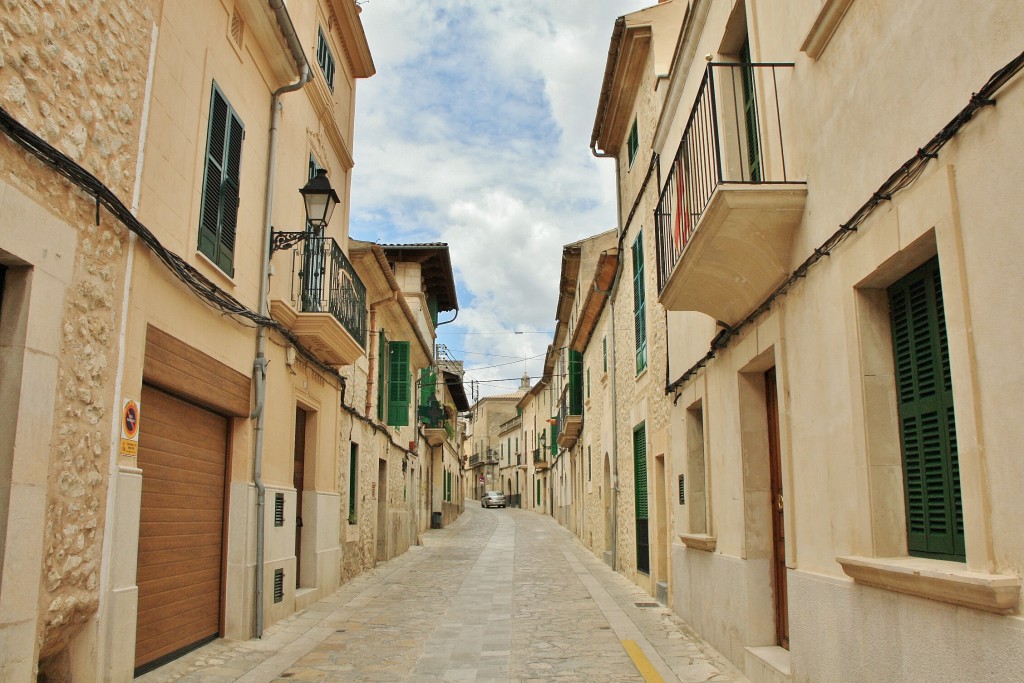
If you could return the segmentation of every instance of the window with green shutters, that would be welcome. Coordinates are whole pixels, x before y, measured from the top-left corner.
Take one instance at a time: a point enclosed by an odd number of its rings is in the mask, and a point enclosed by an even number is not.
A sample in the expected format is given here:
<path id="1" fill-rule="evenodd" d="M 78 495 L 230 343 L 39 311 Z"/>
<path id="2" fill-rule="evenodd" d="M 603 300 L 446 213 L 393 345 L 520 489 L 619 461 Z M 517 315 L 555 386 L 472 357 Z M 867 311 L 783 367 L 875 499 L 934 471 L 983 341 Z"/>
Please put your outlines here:
<path id="1" fill-rule="evenodd" d="M 240 165 L 244 128 L 242 121 L 232 108 L 215 82 L 212 89 L 203 185 L 198 243 L 198 249 L 209 258 L 223 271 L 230 276 L 234 276 L 233 261 L 236 239 L 240 181 Z"/>
<path id="2" fill-rule="evenodd" d="M 557 439 L 559 432 L 559 426 L 556 418 L 553 418 L 553 423 L 550 427 L 550 440 L 549 442 L 550 452 L 552 456 L 557 455 L 558 449 Z"/>
<path id="3" fill-rule="evenodd" d="M 357 524 L 357 493 L 358 471 L 358 445 L 353 442 L 350 446 L 349 488 L 349 505 L 348 520 L 349 524 Z"/>
<path id="4" fill-rule="evenodd" d="M 643 232 L 641 232 L 633 243 L 632 250 L 633 267 L 634 321 L 636 356 L 636 373 L 640 374 L 647 366 L 646 296 L 644 269 Z"/>
<path id="5" fill-rule="evenodd" d="M 387 422 L 388 426 L 407 426 L 409 422 L 408 418 L 410 398 L 410 368 L 409 363 L 410 343 L 406 341 L 393 341 L 388 344 L 388 381 Z"/>
<path id="6" fill-rule="evenodd" d="M 649 547 L 649 529 L 648 488 L 645 423 L 641 423 L 633 430 L 635 510 L 637 559 L 637 570 L 648 574 L 650 570 Z"/>
<path id="7" fill-rule="evenodd" d="M 607 336 L 602 337 L 602 358 L 603 372 L 607 373 L 608 369 L 607 358 L 608 357 L 607 350 Z"/>
<path id="8" fill-rule="evenodd" d="M 637 157 L 639 147 L 638 122 L 635 117 L 627 140 L 628 154 L 628 164 L 630 168 Z"/>
<path id="9" fill-rule="evenodd" d="M 318 27 L 318 37 L 316 54 L 318 63 L 324 76 L 326 84 L 332 93 L 334 89 L 335 65 L 335 59 L 330 48 L 322 27 Z"/>
<path id="10" fill-rule="evenodd" d="M 582 353 L 574 350 L 569 350 L 569 415 L 581 415 L 583 406 L 583 394 L 584 390 L 583 381 L 583 358 Z"/>
<path id="11" fill-rule="evenodd" d="M 436 374 L 433 368 L 422 368 L 420 374 L 420 405 L 428 405 L 431 399 L 435 397 L 436 385 Z"/>
<path id="12" fill-rule="evenodd" d="M 380 329 L 378 334 L 377 377 L 377 416 L 379 420 L 384 421 L 386 412 L 387 381 L 388 357 L 388 344 L 386 335 L 384 329 Z"/>
<path id="13" fill-rule="evenodd" d="M 937 258 L 933 258 L 888 288 L 907 514 L 908 550 L 910 555 L 960 561 L 965 561 L 964 526 L 957 454 L 955 421 L 946 329 L 943 310 L 941 282 Z"/>

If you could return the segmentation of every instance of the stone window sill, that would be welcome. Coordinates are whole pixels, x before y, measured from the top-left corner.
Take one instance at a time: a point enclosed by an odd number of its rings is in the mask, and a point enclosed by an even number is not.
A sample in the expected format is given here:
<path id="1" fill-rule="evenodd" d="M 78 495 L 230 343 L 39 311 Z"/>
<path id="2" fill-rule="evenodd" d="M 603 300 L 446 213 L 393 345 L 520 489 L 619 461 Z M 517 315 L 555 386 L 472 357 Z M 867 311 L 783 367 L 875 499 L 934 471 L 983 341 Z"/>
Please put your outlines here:
<path id="1" fill-rule="evenodd" d="M 969 571 L 965 565 L 954 562 L 911 557 L 893 558 L 873 558 L 856 556 L 836 557 L 846 574 L 859 583 L 897 592 L 1001 614 L 1015 611 L 1019 602 L 1020 578 L 1016 576 Z"/>
<path id="2" fill-rule="evenodd" d="M 679 538 L 687 548 L 709 552 L 714 552 L 716 548 L 717 537 L 705 534 L 680 534 Z"/>

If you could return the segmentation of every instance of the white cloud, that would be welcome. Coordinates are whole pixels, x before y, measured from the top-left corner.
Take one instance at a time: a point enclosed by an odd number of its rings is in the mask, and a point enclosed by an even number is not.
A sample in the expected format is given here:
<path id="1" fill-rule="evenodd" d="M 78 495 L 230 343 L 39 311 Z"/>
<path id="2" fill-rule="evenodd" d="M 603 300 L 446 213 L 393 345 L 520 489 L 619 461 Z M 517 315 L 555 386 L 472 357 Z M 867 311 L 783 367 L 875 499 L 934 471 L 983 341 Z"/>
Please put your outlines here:
<path id="1" fill-rule="evenodd" d="M 363 5 L 362 18 L 378 74 L 358 84 L 351 232 L 355 237 L 385 242 L 446 241 L 450 247 L 462 308 L 455 323 L 440 328 L 440 341 L 463 352 L 467 368 L 481 368 L 544 353 L 553 325 L 562 245 L 615 226 L 614 163 L 593 158 L 588 147 L 611 34 L 616 17 L 654 3 L 616 0 L 524 0 L 513 3 L 497 0 L 431 0 L 427 2 L 371 1 Z M 476 379 L 518 378 L 526 365 L 531 375 L 540 374 L 541 360 L 471 371 Z M 515 390 L 514 382 L 484 385 L 483 395 Z M 517 331 L 547 330 L 549 335 L 513 333 Z"/>

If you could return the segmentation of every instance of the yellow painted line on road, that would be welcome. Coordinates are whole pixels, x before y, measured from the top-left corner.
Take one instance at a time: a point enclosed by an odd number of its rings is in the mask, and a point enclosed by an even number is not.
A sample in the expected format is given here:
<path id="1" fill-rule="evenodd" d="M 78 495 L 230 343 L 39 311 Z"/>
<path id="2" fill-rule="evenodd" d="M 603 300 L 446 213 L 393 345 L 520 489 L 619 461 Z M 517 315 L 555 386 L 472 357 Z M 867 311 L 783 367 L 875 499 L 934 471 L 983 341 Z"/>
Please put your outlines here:
<path id="1" fill-rule="evenodd" d="M 621 643 L 642 676 L 647 683 L 664 683 L 664 680 L 644 654 L 641 648 L 635 641 L 629 640 L 623 640 Z"/>

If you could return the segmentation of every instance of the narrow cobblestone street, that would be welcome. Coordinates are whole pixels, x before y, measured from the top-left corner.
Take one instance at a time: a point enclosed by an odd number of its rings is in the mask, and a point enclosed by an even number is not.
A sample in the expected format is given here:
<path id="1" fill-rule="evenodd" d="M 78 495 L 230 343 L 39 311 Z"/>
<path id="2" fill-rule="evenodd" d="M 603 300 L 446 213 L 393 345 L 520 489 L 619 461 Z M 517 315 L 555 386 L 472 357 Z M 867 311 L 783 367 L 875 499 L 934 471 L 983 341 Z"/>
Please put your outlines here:
<path id="1" fill-rule="evenodd" d="M 482 510 L 469 500 L 464 515 L 446 529 L 428 532 L 423 544 L 346 584 L 333 595 L 267 629 L 263 639 L 243 642 L 216 641 L 140 678 L 141 683 L 185 682 L 352 681 L 741 681 L 747 680 L 666 608 L 649 606 L 654 600 L 594 557 L 551 518 L 516 509 Z"/>

